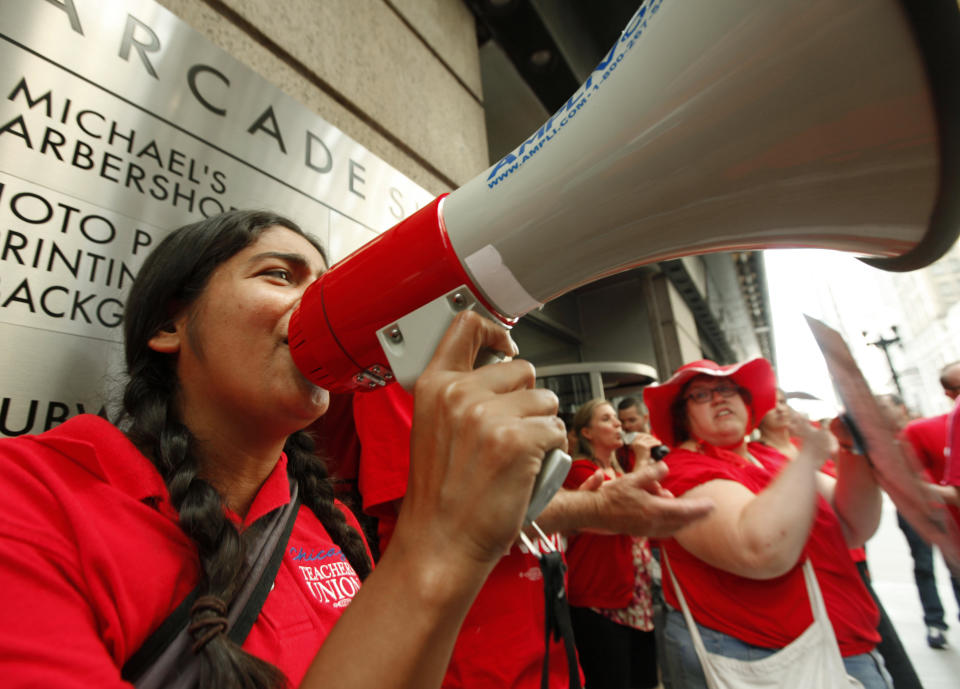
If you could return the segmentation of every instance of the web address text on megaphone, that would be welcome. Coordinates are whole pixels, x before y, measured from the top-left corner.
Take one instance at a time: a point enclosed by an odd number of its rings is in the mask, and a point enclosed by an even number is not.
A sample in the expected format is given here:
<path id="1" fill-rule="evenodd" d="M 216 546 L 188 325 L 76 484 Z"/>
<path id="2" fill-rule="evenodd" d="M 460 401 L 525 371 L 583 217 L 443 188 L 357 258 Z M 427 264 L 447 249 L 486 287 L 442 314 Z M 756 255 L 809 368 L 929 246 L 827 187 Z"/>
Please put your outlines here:
<path id="1" fill-rule="evenodd" d="M 630 20 L 618 39 L 586 80 L 561 108 L 513 152 L 509 153 L 492 167 L 487 179 L 487 184 L 491 189 L 503 182 L 559 134 L 564 126 L 587 105 L 591 96 L 601 88 L 647 28 L 650 20 L 657 13 L 664 0 L 655 0 L 649 4 L 642 5 Z"/>

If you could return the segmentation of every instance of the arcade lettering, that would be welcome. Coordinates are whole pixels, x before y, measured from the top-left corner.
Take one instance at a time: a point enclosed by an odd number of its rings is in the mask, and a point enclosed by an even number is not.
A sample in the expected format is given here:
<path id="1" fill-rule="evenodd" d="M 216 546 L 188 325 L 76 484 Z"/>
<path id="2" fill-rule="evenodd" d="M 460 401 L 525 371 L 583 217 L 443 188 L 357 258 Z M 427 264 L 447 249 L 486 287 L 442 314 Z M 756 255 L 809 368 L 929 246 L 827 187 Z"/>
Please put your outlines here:
<path id="1" fill-rule="evenodd" d="M 390 214 L 399 221 L 414 210 L 398 188 L 391 187 L 383 192 L 372 194 L 366 185 L 366 167 L 354 159 L 338 160 L 323 138 L 314 131 L 291 131 L 284 121 L 282 108 L 276 103 L 265 102 L 260 106 L 259 112 L 248 121 L 240 121 L 225 105 L 230 89 L 235 87 L 226 73 L 214 65 L 199 63 L 190 65 L 181 76 L 164 72 L 162 60 L 164 45 L 156 30 L 127 12 L 119 37 L 115 57 L 127 62 L 134 61 L 142 66 L 146 78 L 162 82 L 174 82 L 172 88 L 189 94 L 207 112 L 224 126 L 237 127 L 236 140 L 241 143 L 244 137 L 254 137 L 268 141 L 282 155 L 297 158 L 302 166 L 316 175 L 318 181 L 340 166 L 344 166 L 345 192 L 367 203 L 385 193 L 380 201 L 387 203 Z M 77 162 L 114 178 L 119 183 L 176 204 L 184 193 L 176 180 L 163 180 L 141 174 L 135 161 L 132 166 L 116 159 L 93 155 L 86 157 L 87 149 L 81 146 Z M 45 0 L 61 10 L 73 33 L 84 37 L 83 16 L 74 0 Z M 180 167 L 185 172 L 191 171 L 199 181 L 205 174 L 222 186 L 224 179 L 217 180 L 214 170 L 204 170 L 196 164 L 190 169 L 185 164 Z M 0 130 L 26 137 L 26 126 L 15 119 Z M 46 132 L 41 132 L 38 146 L 50 148 L 60 140 L 55 133 L 46 142 Z M 77 143 L 65 140 L 59 144 L 67 151 L 75 150 Z M 83 116 L 91 123 L 101 117 L 96 114 L 88 113 Z M 92 2 L 91 11 L 99 12 L 108 11 Z M 206 214 L 213 213 L 210 201 L 201 211 Z M 202 208 L 203 200 L 198 198 L 193 201 Z"/>

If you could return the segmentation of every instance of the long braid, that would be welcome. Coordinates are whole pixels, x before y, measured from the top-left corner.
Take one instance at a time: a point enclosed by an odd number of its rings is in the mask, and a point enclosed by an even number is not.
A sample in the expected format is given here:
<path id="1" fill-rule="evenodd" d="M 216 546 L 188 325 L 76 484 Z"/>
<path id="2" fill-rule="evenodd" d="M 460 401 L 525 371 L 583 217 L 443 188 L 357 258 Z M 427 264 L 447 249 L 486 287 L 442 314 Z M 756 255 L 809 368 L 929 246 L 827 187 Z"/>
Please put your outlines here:
<path id="1" fill-rule="evenodd" d="M 198 477 L 196 459 L 190 450 L 194 443 L 190 430 L 174 419 L 172 389 L 153 390 L 140 378 L 131 376 L 124 398 L 125 409 L 131 422 L 126 431 L 133 442 L 152 458 L 167 483 L 172 503 L 179 513 L 181 528 L 197 545 L 202 572 L 198 596 L 213 595 L 229 605 L 243 580 L 237 574 L 245 569 L 246 540 L 225 515 L 222 497 L 208 482 Z M 373 570 L 360 534 L 350 525 L 334 502 L 334 493 L 324 462 L 312 452 L 313 441 L 306 432 L 291 435 L 285 446 L 289 471 L 300 484 L 301 499 L 314 513 L 362 580 Z M 286 680 L 276 667 L 247 653 L 223 633 L 212 638 L 202 649 L 199 684 L 205 687 L 239 687 L 258 689 L 281 686 Z M 199 621 L 214 614 L 209 611 L 200 611 L 192 620 Z"/>
<path id="2" fill-rule="evenodd" d="M 342 511 L 334 504 L 334 490 L 324 462 L 313 451 L 313 440 L 305 431 L 290 435 L 284 448 L 288 459 L 288 470 L 299 482 L 301 499 L 314 513 L 321 522 L 335 544 L 339 546 L 360 579 L 365 579 L 373 569 L 362 539 L 358 531 L 347 522 Z"/>
<path id="3" fill-rule="evenodd" d="M 228 605 L 235 595 L 243 579 L 239 574 L 245 570 L 245 539 L 225 515 L 222 498 L 212 485 L 198 476 L 198 464 L 192 449 L 194 442 L 191 432 L 175 418 L 175 386 L 141 371 L 132 373 L 124 395 L 124 411 L 129 423 L 126 434 L 157 467 L 167 484 L 173 506 L 178 510 L 181 528 L 196 543 L 201 567 L 198 597 L 213 596 Z M 242 687 L 246 689 L 266 689 L 282 686 L 286 679 L 276 667 L 245 652 L 225 634 L 217 634 L 204 645 L 199 653 L 200 661 L 199 685 L 206 687 Z M 209 609 L 196 611 L 191 622 L 200 622 L 216 614 Z"/>

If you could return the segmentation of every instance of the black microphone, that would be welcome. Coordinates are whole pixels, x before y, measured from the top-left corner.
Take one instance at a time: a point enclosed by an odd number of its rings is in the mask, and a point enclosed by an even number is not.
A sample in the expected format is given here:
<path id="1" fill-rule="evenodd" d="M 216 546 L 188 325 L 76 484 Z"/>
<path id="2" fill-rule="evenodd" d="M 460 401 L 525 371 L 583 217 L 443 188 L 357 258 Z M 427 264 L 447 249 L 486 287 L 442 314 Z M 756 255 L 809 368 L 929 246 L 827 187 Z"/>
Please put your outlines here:
<path id="1" fill-rule="evenodd" d="M 665 445 L 659 445 L 651 448 L 651 456 L 654 461 L 660 461 L 671 451 L 669 447 Z"/>

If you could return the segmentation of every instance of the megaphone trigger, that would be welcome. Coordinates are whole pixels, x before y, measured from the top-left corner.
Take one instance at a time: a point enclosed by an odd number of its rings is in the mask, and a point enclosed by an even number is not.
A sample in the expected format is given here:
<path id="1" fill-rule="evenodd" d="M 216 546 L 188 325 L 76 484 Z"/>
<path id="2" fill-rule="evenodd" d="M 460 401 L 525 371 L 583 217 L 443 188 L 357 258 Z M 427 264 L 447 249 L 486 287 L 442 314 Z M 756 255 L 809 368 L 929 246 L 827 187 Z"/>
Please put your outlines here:
<path id="1" fill-rule="evenodd" d="M 382 347 L 394 378 L 408 391 L 412 391 L 415 382 L 433 355 L 443 336 L 459 312 L 472 309 L 494 322 L 499 322 L 466 286 L 462 285 L 429 302 L 376 331 L 376 336 Z M 489 348 L 482 348 L 478 354 L 474 367 L 501 361 L 505 358 L 505 354 Z"/>
<path id="2" fill-rule="evenodd" d="M 488 347 L 482 347 L 478 353 L 477 359 L 474 364 L 474 368 L 479 368 L 485 365 L 502 362 L 507 358 L 505 353 Z"/>

